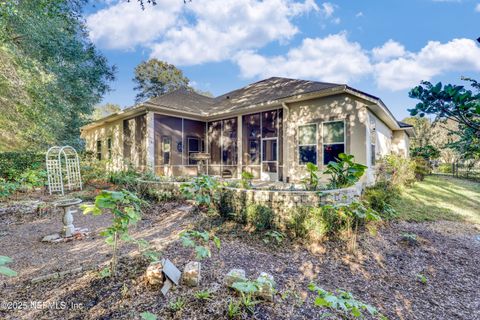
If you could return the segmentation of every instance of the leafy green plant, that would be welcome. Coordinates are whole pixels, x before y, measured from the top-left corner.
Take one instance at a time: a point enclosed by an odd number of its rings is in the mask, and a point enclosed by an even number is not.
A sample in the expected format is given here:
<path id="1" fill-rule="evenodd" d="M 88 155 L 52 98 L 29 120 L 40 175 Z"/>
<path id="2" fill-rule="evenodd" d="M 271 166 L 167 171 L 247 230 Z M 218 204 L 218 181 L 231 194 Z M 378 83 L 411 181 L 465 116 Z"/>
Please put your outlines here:
<path id="1" fill-rule="evenodd" d="M 275 230 L 271 230 L 271 231 L 266 232 L 264 237 L 263 240 L 264 243 L 268 244 L 273 242 L 274 243 L 277 245 L 280 245 L 285 239 L 285 234 L 281 232 Z"/>
<path id="2" fill-rule="evenodd" d="M 202 291 L 198 291 L 194 294 L 195 298 L 199 299 L 200 300 L 212 300 L 212 293 L 208 290 L 200 290 Z"/>
<path id="3" fill-rule="evenodd" d="M 193 181 L 184 183 L 181 184 L 180 189 L 181 193 L 188 199 L 193 199 L 198 207 L 210 207 L 213 202 L 214 198 L 218 195 L 217 193 L 219 186 L 218 181 L 214 178 L 210 176 L 206 175 L 202 175 L 193 179 Z"/>
<path id="4" fill-rule="evenodd" d="M 394 199 L 398 198 L 401 191 L 396 187 L 387 182 L 377 182 L 374 186 L 366 188 L 361 198 L 368 204 L 368 206 L 380 214 L 381 217 L 385 219 L 391 219 L 396 217 L 397 213 L 392 206 Z"/>
<path id="5" fill-rule="evenodd" d="M 323 172 L 330 175 L 328 187 L 334 189 L 339 188 L 343 188 L 351 186 L 355 184 L 364 174 L 367 168 L 366 166 L 358 163 L 354 163 L 354 156 L 342 153 L 340 153 L 336 162 L 331 161 L 326 165 L 327 169 Z"/>
<path id="6" fill-rule="evenodd" d="M 29 168 L 18 176 L 15 180 L 23 188 L 27 190 L 29 190 L 35 187 L 40 187 L 45 186 L 46 181 L 47 177 L 47 173 L 45 170 L 41 169 L 35 169 Z"/>
<path id="7" fill-rule="evenodd" d="M 413 233 L 403 232 L 401 235 L 401 241 L 405 242 L 411 246 L 418 245 L 417 235 Z"/>
<path id="8" fill-rule="evenodd" d="M 336 290 L 336 293 L 329 292 L 311 282 L 308 287 L 309 290 L 316 293 L 317 295 L 314 301 L 314 306 L 326 307 L 336 311 L 340 312 L 344 315 L 356 318 L 365 318 L 365 311 L 372 316 L 384 320 L 388 319 L 379 312 L 376 308 L 355 299 L 351 293 L 343 290 Z"/>
<path id="9" fill-rule="evenodd" d="M 14 194 L 19 188 L 20 187 L 18 183 L 16 182 L 6 181 L 5 179 L 1 178 L 0 179 L 0 199 L 5 198 L 7 198 Z"/>
<path id="10" fill-rule="evenodd" d="M 427 284 L 428 280 L 426 276 L 422 274 L 417 274 L 416 276 L 417 280 L 421 282 L 423 284 Z"/>
<path id="11" fill-rule="evenodd" d="M 12 277 L 17 276 L 17 272 L 5 266 L 8 263 L 14 262 L 12 261 L 14 260 L 9 257 L 5 256 L 0 256 L 0 274 L 3 275 L 10 277 Z"/>
<path id="12" fill-rule="evenodd" d="M 139 221 L 141 217 L 141 205 L 142 201 L 134 194 L 126 190 L 120 191 L 106 191 L 104 190 L 96 197 L 94 205 L 83 205 L 82 208 L 85 214 L 100 215 L 105 212 L 109 212 L 113 214 L 113 220 L 111 225 L 101 232 L 101 235 L 105 237 L 105 241 L 113 247 L 113 252 L 111 264 L 111 273 L 116 276 L 117 254 L 119 240 L 128 242 L 133 240 L 128 232 L 129 227 Z"/>
<path id="13" fill-rule="evenodd" d="M 260 288 L 259 284 L 255 281 L 243 281 L 241 282 L 234 282 L 231 287 L 237 290 L 241 295 L 241 304 L 245 309 L 245 310 L 251 314 L 254 314 L 255 310 L 255 306 L 261 302 L 254 297 L 259 292 Z"/>
<path id="14" fill-rule="evenodd" d="M 134 169 L 133 166 L 129 165 L 126 170 L 110 172 L 109 181 L 114 184 L 130 191 L 135 191 L 139 180 L 141 178 L 141 174 Z"/>
<path id="15" fill-rule="evenodd" d="M 104 267 L 106 268 L 102 268 L 99 272 L 99 273 L 100 278 L 107 278 L 111 277 L 112 271 L 111 273 L 111 268 L 109 267 Z"/>
<path id="16" fill-rule="evenodd" d="M 157 320 L 157 316 L 155 314 L 148 312 L 142 312 L 140 315 L 142 320 Z"/>
<path id="17" fill-rule="evenodd" d="M 227 317 L 230 319 L 236 318 L 240 316 L 241 314 L 241 302 L 237 301 L 233 299 L 230 299 L 228 304 L 227 307 Z"/>
<path id="18" fill-rule="evenodd" d="M 274 214 L 272 209 L 268 207 L 262 205 L 254 204 L 249 204 L 246 209 L 246 217 L 247 223 L 255 227 L 256 231 L 264 230 L 272 228 L 273 224 L 273 220 Z"/>
<path id="19" fill-rule="evenodd" d="M 245 171 L 243 171 L 241 175 L 241 181 L 240 181 L 242 188 L 246 189 L 250 189 L 252 188 L 252 184 L 251 181 L 252 181 L 254 177 L 252 173 Z"/>
<path id="20" fill-rule="evenodd" d="M 178 297 L 178 298 L 174 300 L 169 302 L 168 307 L 172 312 L 177 312 L 183 310 L 186 305 L 186 303 L 185 299 Z"/>
<path id="21" fill-rule="evenodd" d="M 376 168 L 376 182 L 386 183 L 397 188 L 401 189 L 406 186 L 408 186 L 415 182 L 415 163 L 413 160 L 394 154 L 390 154 L 377 161 Z"/>
<path id="22" fill-rule="evenodd" d="M 202 260 L 208 257 L 211 257 L 210 240 L 220 251 L 221 245 L 221 241 L 217 236 L 213 235 L 206 231 L 189 230 L 191 231 L 185 231 L 180 234 L 180 238 L 184 247 L 189 247 L 194 248 L 196 255 L 196 260 Z"/>
<path id="23" fill-rule="evenodd" d="M 306 190 L 308 190 L 312 191 L 317 190 L 319 182 L 318 170 L 319 172 L 318 166 L 310 162 L 309 161 L 306 165 L 307 177 L 301 180 L 304 185 Z"/>

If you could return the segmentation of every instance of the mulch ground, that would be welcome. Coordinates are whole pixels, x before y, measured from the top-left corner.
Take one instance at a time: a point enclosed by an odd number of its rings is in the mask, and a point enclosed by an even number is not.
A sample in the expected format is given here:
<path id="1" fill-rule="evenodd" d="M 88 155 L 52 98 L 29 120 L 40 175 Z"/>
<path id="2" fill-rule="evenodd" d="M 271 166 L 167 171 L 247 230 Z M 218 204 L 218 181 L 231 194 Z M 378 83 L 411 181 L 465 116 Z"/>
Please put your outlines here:
<path id="1" fill-rule="evenodd" d="M 19 277 L 7 279 L 1 276 L 0 319 L 139 319 L 141 312 L 148 311 L 157 315 L 159 319 L 226 319 L 228 302 L 239 297 L 223 285 L 224 276 L 231 268 L 244 268 L 249 279 L 254 279 L 263 271 L 273 275 L 279 290 L 273 303 L 264 302 L 256 305 L 254 316 L 244 312 L 239 318 L 272 319 L 341 319 L 341 314 L 313 305 L 314 296 L 306 287 L 313 282 L 329 291 L 340 289 L 352 292 L 357 299 L 376 307 L 390 319 L 480 319 L 480 230 L 475 226 L 452 222 L 418 223 L 396 222 L 381 226 L 375 235 L 361 234 L 355 254 L 349 254 L 341 241 L 328 241 L 321 244 L 304 244 L 286 241 L 279 246 L 263 243 L 261 234 L 252 234 L 231 223 L 218 224 L 215 220 L 193 210 L 185 203 L 168 203 L 154 206 L 145 211 L 143 220 L 133 229 L 133 236 L 147 239 L 180 269 L 194 257 L 192 250 L 181 246 L 177 234 L 188 228 L 200 228 L 213 229 L 222 241 L 221 250 L 212 247 L 212 257 L 202 262 L 202 280 L 199 288 L 175 287 L 164 299 L 159 288 L 147 284 L 143 276 L 148 262 L 138 254 L 135 246 L 122 244 L 119 276 L 115 278 L 101 278 L 96 270 L 32 284 L 30 280 L 35 277 L 82 266 L 86 269 L 107 263 L 110 258 L 110 249 L 97 233 L 109 223 L 108 215 L 94 217 L 75 214 L 75 226 L 90 228 L 92 234 L 87 239 L 57 244 L 40 243 L 41 236 L 56 232 L 61 228 L 61 214 L 55 210 L 39 213 L 22 213 L 17 204 L 0 205 L 0 236 L 1 254 L 12 257 L 15 261 L 10 266 L 19 273 Z M 417 234 L 418 245 L 410 245 L 401 240 L 404 232 Z M 213 298 L 209 301 L 196 299 L 194 293 L 199 290 L 211 290 Z M 185 306 L 179 311 L 172 310 L 171 303 L 184 300 Z M 418 274 L 426 276 L 426 284 L 419 280 Z"/>

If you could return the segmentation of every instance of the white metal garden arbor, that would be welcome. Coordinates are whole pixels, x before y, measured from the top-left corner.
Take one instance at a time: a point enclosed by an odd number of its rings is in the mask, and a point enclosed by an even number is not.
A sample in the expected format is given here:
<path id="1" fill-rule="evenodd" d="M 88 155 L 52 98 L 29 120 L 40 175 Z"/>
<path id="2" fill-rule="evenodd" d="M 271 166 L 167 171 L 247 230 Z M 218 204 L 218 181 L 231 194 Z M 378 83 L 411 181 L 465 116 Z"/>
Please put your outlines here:
<path id="1" fill-rule="evenodd" d="M 66 186 L 69 191 L 77 189 L 82 190 L 82 184 L 79 159 L 77 152 L 73 147 L 67 146 L 60 147 L 58 146 L 54 146 L 49 149 L 46 154 L 46 164 L 49 189 L 49 193 L 56 192 L 60 192 L 64 196 L 64 173 L 66 176 L 67 185 Z"/>

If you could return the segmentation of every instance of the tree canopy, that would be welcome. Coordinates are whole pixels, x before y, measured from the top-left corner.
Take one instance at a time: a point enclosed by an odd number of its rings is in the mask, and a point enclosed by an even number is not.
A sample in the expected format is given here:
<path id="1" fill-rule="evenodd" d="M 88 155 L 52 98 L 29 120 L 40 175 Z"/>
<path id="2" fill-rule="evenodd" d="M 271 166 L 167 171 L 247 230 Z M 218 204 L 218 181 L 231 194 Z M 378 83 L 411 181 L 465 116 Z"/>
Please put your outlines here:
<path id="1" fill-rule="evenodd" d="M 136 67 L 134 72 L 135 76 L 133 80 L 136 84 L 135 90 L 139 91 L 136 96 L 136 103 L 142 102 L 146 100 L 175 90 L 181 88 L 189 88 L 189 79 L 183 75 L 183 72 L 171 64 L 157 59 L 151 59 L 141 63 Z"/>
<path id="2" fill-rule="evenodd" d="M 449 130 L 449 136 L 454 138 L 446 144 L 446 147 L 456 151 L 459 157 L 465 159 L 476 159 L 480 158 L 480 83 L 473 79 L 467 78 L 461 78 L 469 83 L 473 90 L 468 89 L 461 85 L 456 85 L 448 84 L 443 86 L 441 82 L 433 85 L 429 82 L 423 81 L 421 85 L 414 88 L 410 91 L 409 97 L 421 100 L 415 107 L 409 110 L 412 116 L 418 116 L 421 118 L 427 115 L 431 115 L 435 117 L 434 123 L 444 123 L 454 122 L 458 124 L 457 128 Z"/>
<path id="3" fill-rule="evenodd" d="M 95 109 L 92 115 L 92 120 L 97 120 L 105 117 L 111 114 L 116 113 L 122 110 L 122 108 L 117 104 L 109 103 L 105 103 L 107 104 L 99 105 L 95 106 Z"/>
<path id="4" fill-rule="evenodd" d="M 109 90 L 109 83 L 114 77 L 114 68 L 108 65 L 106 58 L 98 52 L 89 39 L 81 13 L 85 0 L 45 0 L 29 1 L 1 0 L 0 5 L 0 102 L 2 106 L 2 116 L 0 120 L 0 150 L 25 149 L 43 149 L 53 144 L 67 144 L 80 148 L 79 128 L 88 121 L 94 109 L 93 106 L 98 103 L 105 92 Z"/>

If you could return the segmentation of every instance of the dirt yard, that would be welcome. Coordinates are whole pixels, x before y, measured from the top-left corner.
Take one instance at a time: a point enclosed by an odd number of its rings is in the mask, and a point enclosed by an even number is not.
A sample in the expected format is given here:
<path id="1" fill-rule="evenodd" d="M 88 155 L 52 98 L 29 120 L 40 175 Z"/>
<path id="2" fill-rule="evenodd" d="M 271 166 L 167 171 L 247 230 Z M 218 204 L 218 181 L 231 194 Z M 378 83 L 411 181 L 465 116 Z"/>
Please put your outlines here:
<path id="1" fill-rule="evenodd" d="M 138 254 L 135 246 L 127 245 L 121 247 L 120 276 L 115 279 L 100 277 L 95 267 L 107 263 L 110 258 L 110 249 L 97 233 L 109 223 L 108 215 L 95 217 L 75 214 L 75 226 L 89 228 L 92 233 L 89 238 L 66 243 L 48 244 L 40 242 L 42 236 L 56 232 L 61 228 L 60 213 L 50 210 L 44 213 L 21 212 L 21 206 L 8 207 L 4 204 L 0 206 L 0 233 L 1 255 L 11 256 L 15 262 L 9 266 L 19 273 L 19 277 L 8 279 L 0 278 L 2 289 L 0 319 L 139 319 L 141 312 L 148 311 L 157 315 L 159 319 L 227 319 L 227 303 L 238 296 L 223 285 L 224 276 L 231 268 L 244 268 L 249 279 L 255 279 L 262 270 L 273 275 L 278 285 L 278 292 L 273 303 L 266 302 L 256 305 L 254 315 L 242 314 L 241 318 L 268 319 L 341 319 L 340 315 L 331 310 L 313 306 L 314 294 L 307 290 L 308 283 L 313 282 L 329 291 L 340 289 L 351 291 L 355 298 L 376 307 L 390 319 L 480 319 L 480 231 L 475 225 L 446 221 L 423 223 L 397 222 L 381 226 L 376 235 L 361 235 L 356 255 L 347 254 L 343 243 L 330 241 L 320 245 L 304 245 L 287 241 L 278 246 L 263 243 L 261 234 L 251 234 L 231 223 L 222 223 L 192 210 L 187 204 L 170 203 L 153 206 L 145 212 L 143 220 L 134 228 L 133 235 L 149 240 L 182 270 L 184 265 L 193 258 L 193 250 L 181 247 L 178 235 L 183 229 L 192 228 L 213 230 L 221 238 L 221 250 L 212 249 L 212 258 L 202 261 L 202 280 L 199 288 L 175 287 L 165 300 L 158 288 L 146 284 L 143 275 L 148 262 Z M 83 266 L 83 272 L 32 284 L 31 278 L 73 269 Z M 418 245 L 410 245 L 400 240 L 404 232 L 417 234 Z M 198 300 L 193 294 L 199 290 L 210 290 L 213 296 L 212 300 Z M 172 302 L 185 301 L 185 306 L 178 311 L 173 311 Z M 424 275 L 427 281 L 421 282 L 418 275 Z"/>

